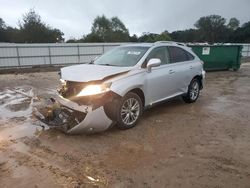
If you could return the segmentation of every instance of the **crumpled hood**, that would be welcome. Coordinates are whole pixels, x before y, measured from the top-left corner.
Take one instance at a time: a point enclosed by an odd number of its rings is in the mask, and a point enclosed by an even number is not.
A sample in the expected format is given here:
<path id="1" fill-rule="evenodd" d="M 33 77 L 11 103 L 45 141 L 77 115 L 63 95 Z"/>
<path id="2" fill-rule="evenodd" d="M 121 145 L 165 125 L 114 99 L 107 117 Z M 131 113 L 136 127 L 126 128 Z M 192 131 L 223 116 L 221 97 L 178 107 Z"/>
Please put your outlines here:
<path id="1" fill-rule="evenodd" d="M 79 82 L 84 82 L 101 80 L 105 78 L 106 77 L 121 73 L 126 72 L 132 69 L 131 67 L 124 67 L 106 66 L 102 65 L 84 64 L 80 64 L 82 65 L 77 65 L 61 68 L 61 77 L 63 80 Z"/>

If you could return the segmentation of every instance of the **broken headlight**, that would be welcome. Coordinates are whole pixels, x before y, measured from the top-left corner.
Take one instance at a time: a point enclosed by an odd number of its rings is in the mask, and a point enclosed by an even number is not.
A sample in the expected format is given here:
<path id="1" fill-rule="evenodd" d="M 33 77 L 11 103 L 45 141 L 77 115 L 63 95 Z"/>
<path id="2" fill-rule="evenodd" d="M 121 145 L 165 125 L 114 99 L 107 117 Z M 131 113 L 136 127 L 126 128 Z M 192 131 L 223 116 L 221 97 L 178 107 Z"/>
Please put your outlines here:
<path id="1" fill-rule="evenodd" d="M 66 81 L 62 79 L 60 79 L 60 81 L 63 87 L 64 86 L 66 85 Z"/>
<path id="2" fill-rule="evenodd" d="M 77 97 L 88 96 L 100 94 L 110 91 L 110 89 L 111 83 L 105 83 L 103 84 L 98 84 L 88 85 L 85 87 L 76 95 Z"/>

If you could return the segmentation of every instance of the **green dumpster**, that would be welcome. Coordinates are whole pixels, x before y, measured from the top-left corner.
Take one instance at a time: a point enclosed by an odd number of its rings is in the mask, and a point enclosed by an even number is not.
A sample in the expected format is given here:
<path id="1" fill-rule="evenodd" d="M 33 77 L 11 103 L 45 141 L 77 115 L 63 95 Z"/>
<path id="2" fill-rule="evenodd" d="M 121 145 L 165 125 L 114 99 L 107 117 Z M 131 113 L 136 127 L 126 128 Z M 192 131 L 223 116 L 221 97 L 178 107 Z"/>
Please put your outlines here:
<path id="1" fill-rule="evenodd" d="M 240 45 L 189 45 L 192 49 L 195 54 L 204 62 L 204 69 L 208 71 L 213 70 L 225 70 L 232 69 L 236 71 L 240 68 L 241 60 L 241 56 L 242 46 Z"/>

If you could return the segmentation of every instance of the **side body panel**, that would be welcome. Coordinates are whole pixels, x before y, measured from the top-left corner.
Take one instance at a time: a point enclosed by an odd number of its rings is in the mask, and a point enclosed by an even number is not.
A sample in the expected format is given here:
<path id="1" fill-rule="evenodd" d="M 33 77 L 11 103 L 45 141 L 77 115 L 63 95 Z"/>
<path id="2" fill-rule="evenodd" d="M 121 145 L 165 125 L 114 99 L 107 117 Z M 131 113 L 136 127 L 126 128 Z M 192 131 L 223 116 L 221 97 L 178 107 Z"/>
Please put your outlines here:
<path id="1" fill-rule="evenodd" d="M 202 70 L 203 72 L 202 65 L 199 59 L 193 52 L 187 49 L 182 48 L 193 54 L 195 58 L 193 60 L 189 61 L 174 63 L 167 64 L 152 68 L 151 72 L 148 72 L 146 68 L 141 68 L 137 67 L 130 71 L 127 75 L 115 80 L 111 86 L 111 90 L 123 97 L 130 91 L 137 88 L 142 90 L 144 94 L 145 98 L 145 107 L 161 101 L 186 93 L 188 89 L 189 84 L 194 77 L 199 75 L 202 76 Z M 151 48 L 151 49 L 142 59 L 146 59 L 147 55 L 155 48 Z"/>
<path id="2" fill-rule="evenodd" d="M 145 74 L 145 84 L 146 100 L 150 105 L 169 96 L 171 96 L 175 94 L 176 93 L 175 89 L 177 84 L 173 68 L 171 65 L 167 64 L 168 65 L 162 65 L 158 67 L 154 67 L 151 72 Z"/>

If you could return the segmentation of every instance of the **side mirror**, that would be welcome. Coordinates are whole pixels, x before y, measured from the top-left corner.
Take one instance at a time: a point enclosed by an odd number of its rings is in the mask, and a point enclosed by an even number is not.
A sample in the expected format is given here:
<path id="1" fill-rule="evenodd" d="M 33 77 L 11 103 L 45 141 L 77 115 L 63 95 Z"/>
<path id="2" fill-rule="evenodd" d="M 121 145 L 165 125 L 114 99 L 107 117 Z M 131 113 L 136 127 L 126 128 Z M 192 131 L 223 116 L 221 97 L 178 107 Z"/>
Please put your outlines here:
<path id="1" fill-rule="evenodd" d="M 92 64 L 101 56 L 97 56 L 93 58 L 92 58 L 90 62 L 90 64 Z"/>
<path id="2" fill-rule="evenodd" d="M 147 71 L 150 72 L 151 72 L 152 67 L 157 67 L 161 65 L 161 60 L 157 58 L 153 58 L 149 60 L 147 64 Z"/>

